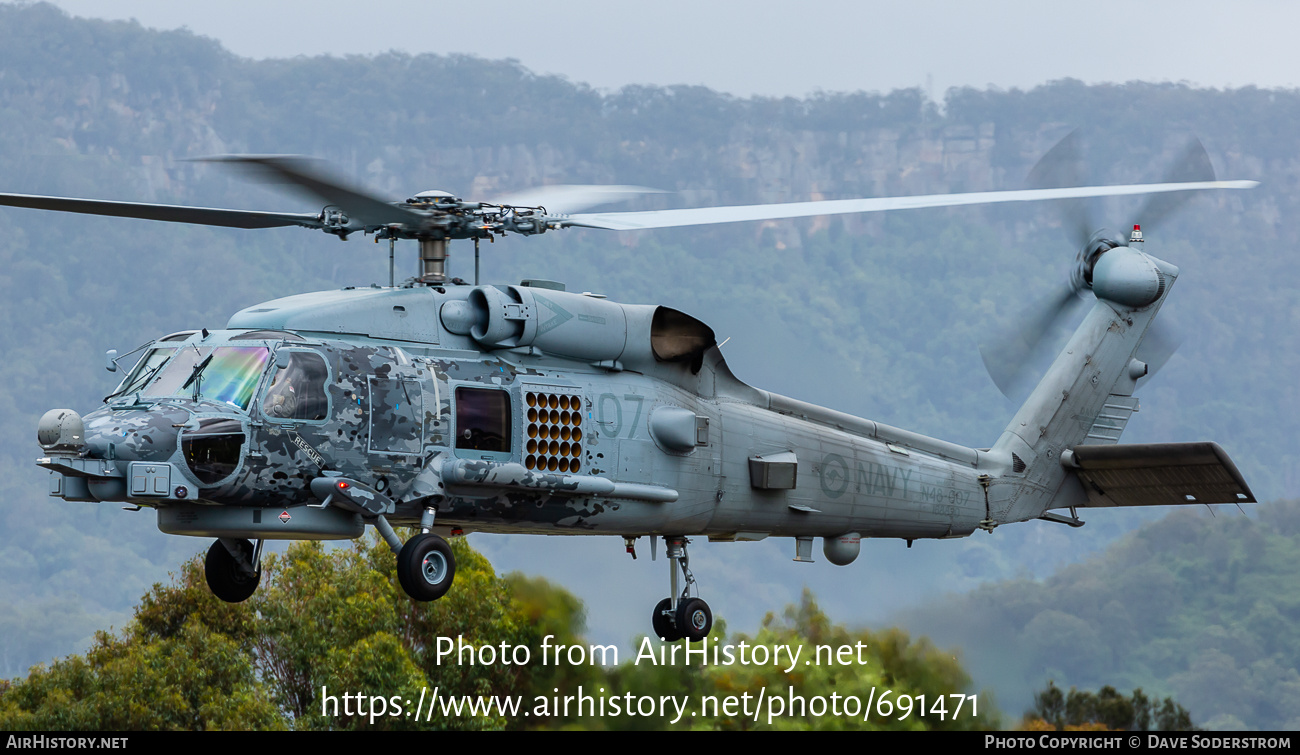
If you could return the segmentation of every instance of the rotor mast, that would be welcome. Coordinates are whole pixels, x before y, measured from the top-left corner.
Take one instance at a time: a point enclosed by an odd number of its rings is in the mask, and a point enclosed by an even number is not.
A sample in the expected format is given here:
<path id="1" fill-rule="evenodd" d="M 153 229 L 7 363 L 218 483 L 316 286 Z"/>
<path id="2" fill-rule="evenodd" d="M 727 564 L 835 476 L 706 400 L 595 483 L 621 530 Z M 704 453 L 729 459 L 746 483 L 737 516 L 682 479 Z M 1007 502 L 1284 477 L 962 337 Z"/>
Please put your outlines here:
<path id="1" fill-rule="evenodd" d="M 420 254 L 420 270 L 417 282 L 423 285 L 432 286 L 444 285 L 447 281 L 446 272 L 446 262 L 448 255 L 448 238 L 420 237 L 418 241 Z"/>

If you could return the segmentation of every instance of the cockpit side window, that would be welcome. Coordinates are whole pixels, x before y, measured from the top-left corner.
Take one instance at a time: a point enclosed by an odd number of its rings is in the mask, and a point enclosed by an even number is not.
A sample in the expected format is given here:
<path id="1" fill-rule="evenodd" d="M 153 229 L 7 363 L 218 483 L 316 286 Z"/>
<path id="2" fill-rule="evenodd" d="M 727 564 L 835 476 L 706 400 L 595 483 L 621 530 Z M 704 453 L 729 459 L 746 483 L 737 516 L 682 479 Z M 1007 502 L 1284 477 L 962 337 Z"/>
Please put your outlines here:
<path id="1" fill-rule="evenodd" d="M 456 407 L 456 449 L 509 453 L 511 449 L 511 416 L 509 395 L 505 390 L 459 387 L 455 389 Z"/>
<path id="2" fill-rule="evenodd" d="M 328 419 L 328 398 L 326 390 L 328 371 L 325 361 L 320 355 L 312 352 L 290 351 L 288 366 L 276 370 L 263 398 L 262 411 L 269 418 L 276 419 L 306 421 L 318 421 Z"/>

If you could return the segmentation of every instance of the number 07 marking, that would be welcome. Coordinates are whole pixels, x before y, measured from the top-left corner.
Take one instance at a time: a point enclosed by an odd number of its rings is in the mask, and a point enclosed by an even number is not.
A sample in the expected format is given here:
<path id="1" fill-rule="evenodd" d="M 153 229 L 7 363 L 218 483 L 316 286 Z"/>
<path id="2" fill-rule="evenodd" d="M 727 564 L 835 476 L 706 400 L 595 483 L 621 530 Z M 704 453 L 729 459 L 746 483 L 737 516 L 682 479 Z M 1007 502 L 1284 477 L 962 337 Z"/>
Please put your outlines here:
<path id="1" fill-rule="evenodd" d="M 610 438 L 616 438 L 620 436 L 624 427 L 624 418 L 622 401 L 612 393 L 602 393 L 597 400 L 597 420 L 601 428 L 602 434 Z M 627 438 L 634 438 L 644 409 L 644 397 L 631 394 L 623 394 L 622 400 L 636 403 L 634 417 L 628 428 Z M 612 419 L 611 410 L 607 406 L 612 406 Z"/>

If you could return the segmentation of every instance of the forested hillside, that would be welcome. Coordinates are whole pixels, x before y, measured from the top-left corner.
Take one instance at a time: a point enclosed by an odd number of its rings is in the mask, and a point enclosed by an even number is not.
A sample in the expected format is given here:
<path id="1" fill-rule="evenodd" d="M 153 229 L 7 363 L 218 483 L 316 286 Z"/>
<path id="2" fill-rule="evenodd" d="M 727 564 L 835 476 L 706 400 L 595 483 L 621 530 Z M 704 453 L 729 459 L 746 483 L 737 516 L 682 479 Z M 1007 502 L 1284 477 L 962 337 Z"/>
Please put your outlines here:
<path id="1" fill-rule="evenodd" d="M 4 4 L 0 14 L 0 191 L 310 212 L 319 210 L 191 159 L 227 152 L 302 153 L 330 160 L 347 176 L 397 200 L 434 187 L 477 199 L 542 183 L 627 183 L 669 190 L 635 205 L 643 208 L 1016 188 L 1039 156 L 1073 128 L 1081 128 L 1097 183 L 1157 179 L 1193 133 L 1203 140 L 1221 176 L 1263 181 L 1258 190 L 1202 196 L 1169 223 L 1148 230 L 1147 249 L 1184 271 L 1165 311 L 1186 339 L 1164 370 L 1139 390 L 1143 410 L 1130 422 L 1125 441 L 1214 440 L 1230 453 L 1262 501 L 1300 494 L 1297 274 L 1300 92 L 1196 89 L 1173 85 L 1088 86 L 1066 81 L 1028 91 L 953 91 L 936 103 L 916 92 L 826 94 L 807 99 L 738 99 L 700 88 L 630 87 L 608 95 L 507 62 L 427 55 L 249 61 L 191 34 L 70 18 L 50 6 Z M 688 311 L 714 326 L 735 374 L 758 386 L 972 446 L 990 445 L 1014 411 L 985 375 L 976 344 L 1063 277 L 1073 257 L 1051 207 L 945 210 L 618 235 L 580 230 L 484 246 L 484 276 L 493 282 L 546 277 L 623 301 L 664 303 Z M 387 280 L 385 249 L 358 237 L 346 243 L 300 230 L 247 232 L 13 210 L 0 210 L 0 461 L 13 484 L 0 521 L 0 677 L 22 674 L 30 664 L 87 647 L 95 629 L 125 625 L 133 601 L 208 543 L 157 534 L 151 513 L 49 501 L 45 473 L 34 466 L 36 420 L 50 407 L 90 410 L 113 388 L 102 355 L 186 327 L 220 327 L 236 309 L 291 293 Z M 836 621 L 873 621 L 923 598 L 1011 577 L 1041 577 L 1103 549 L 1124 531 L 1165 512 L 1095 511 L 1081 531 L 1036 521 L 955 542 L 870 542 L 853 567 L 791 564 L 792 543 L 701 544 L 692 550 L 692 566 L 718 611 L 744 629 L 812 585 Z M 661 563 L 627 561 L 617 540 L 474 537 L 497 565 L 561 579 L 588 602 L 593 639 L 622 643 L 641 630 L 664 585 Z M 452 246 L 452 274 L 470 275 L 470 249 Z M 1136 201 L 1104 204 L 1106 222 L 1119 225 Z M 399 250 L 399 273 L 414 270 L 414 250 Z"/>
<path id="2" fill-rule="evenodd" d="M 1026 579 L 990 584 L 896 617 L 907 626 L 930 637 L 941 646 L 961 644 L 973 677 L 998 690 L 1003 704 L 1023 700 L 1050 679 L 1060 688 L 1096 689 L 1108 684 L 1123 690 L 1139 687 L 1155 697 L 1171 695 L 1189 710 L 1197 724 L 1217 729 L 1295 729 L 1300 723 L 1300 598 L 1293 587 L 1300 570 L 1300 501 L 1260 505 L 1257 520 L 1225 513 L 1213 518 L 1201 512 L 1180 511 L 1123 538 L 1104 553 L 1064 569 L 1042 582 Z"/>

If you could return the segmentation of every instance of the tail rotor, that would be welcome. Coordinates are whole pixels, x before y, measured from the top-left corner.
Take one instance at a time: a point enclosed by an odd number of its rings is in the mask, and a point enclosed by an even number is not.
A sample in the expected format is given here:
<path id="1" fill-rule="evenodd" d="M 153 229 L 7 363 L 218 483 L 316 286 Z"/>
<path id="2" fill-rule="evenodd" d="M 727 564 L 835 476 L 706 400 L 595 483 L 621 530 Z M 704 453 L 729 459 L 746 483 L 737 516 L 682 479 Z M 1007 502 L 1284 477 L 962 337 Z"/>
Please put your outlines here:
<path id="1" fill-rule="evenodd" d="M 1022 398 L 1030 384 L 1040 357 L 1049 349 L 1059 328 L 1075 317 L 1090 293 L 1106 297 L 1113 288 L 1095 292 L 1093 276 L 1100 258 L 1115 249 L 1125 249 L 1115 260 L 1116 264 L 1122 256 L 1128 267 L 1142 267 L 1140 245 L 1142 237 L 1139 225 L 1149 229 L 1165 223 L 1193 197 L 1193 191 L 1152 194 L 1135 213 L 1130 239 L 1119 239 L 1096 222 L 1095 200 L 1088 198 L 1063 199 L 1055 203 L 1061 226 L 1075 251 L 1075 261 L 1066 281 L 1022 310 L 1012 327 L 990 335 L 978 348 L 990 377 L 1005 396 L 1014 401 Z M 1080 135 L 1076 129 L 1051 148 L 1030 171 L 1027 182 L 1031 189 L 1064 188 L 1087 185 L 1079 159 Z M 1208 154 L 1200 141 L 1194 138 L 1164 174 L 1161 184 L 1216 181 Z M 1151 375 L 1171 357 L 1182 339 L 1164 320 L 1153 322 L 1142 347 Z"/>

